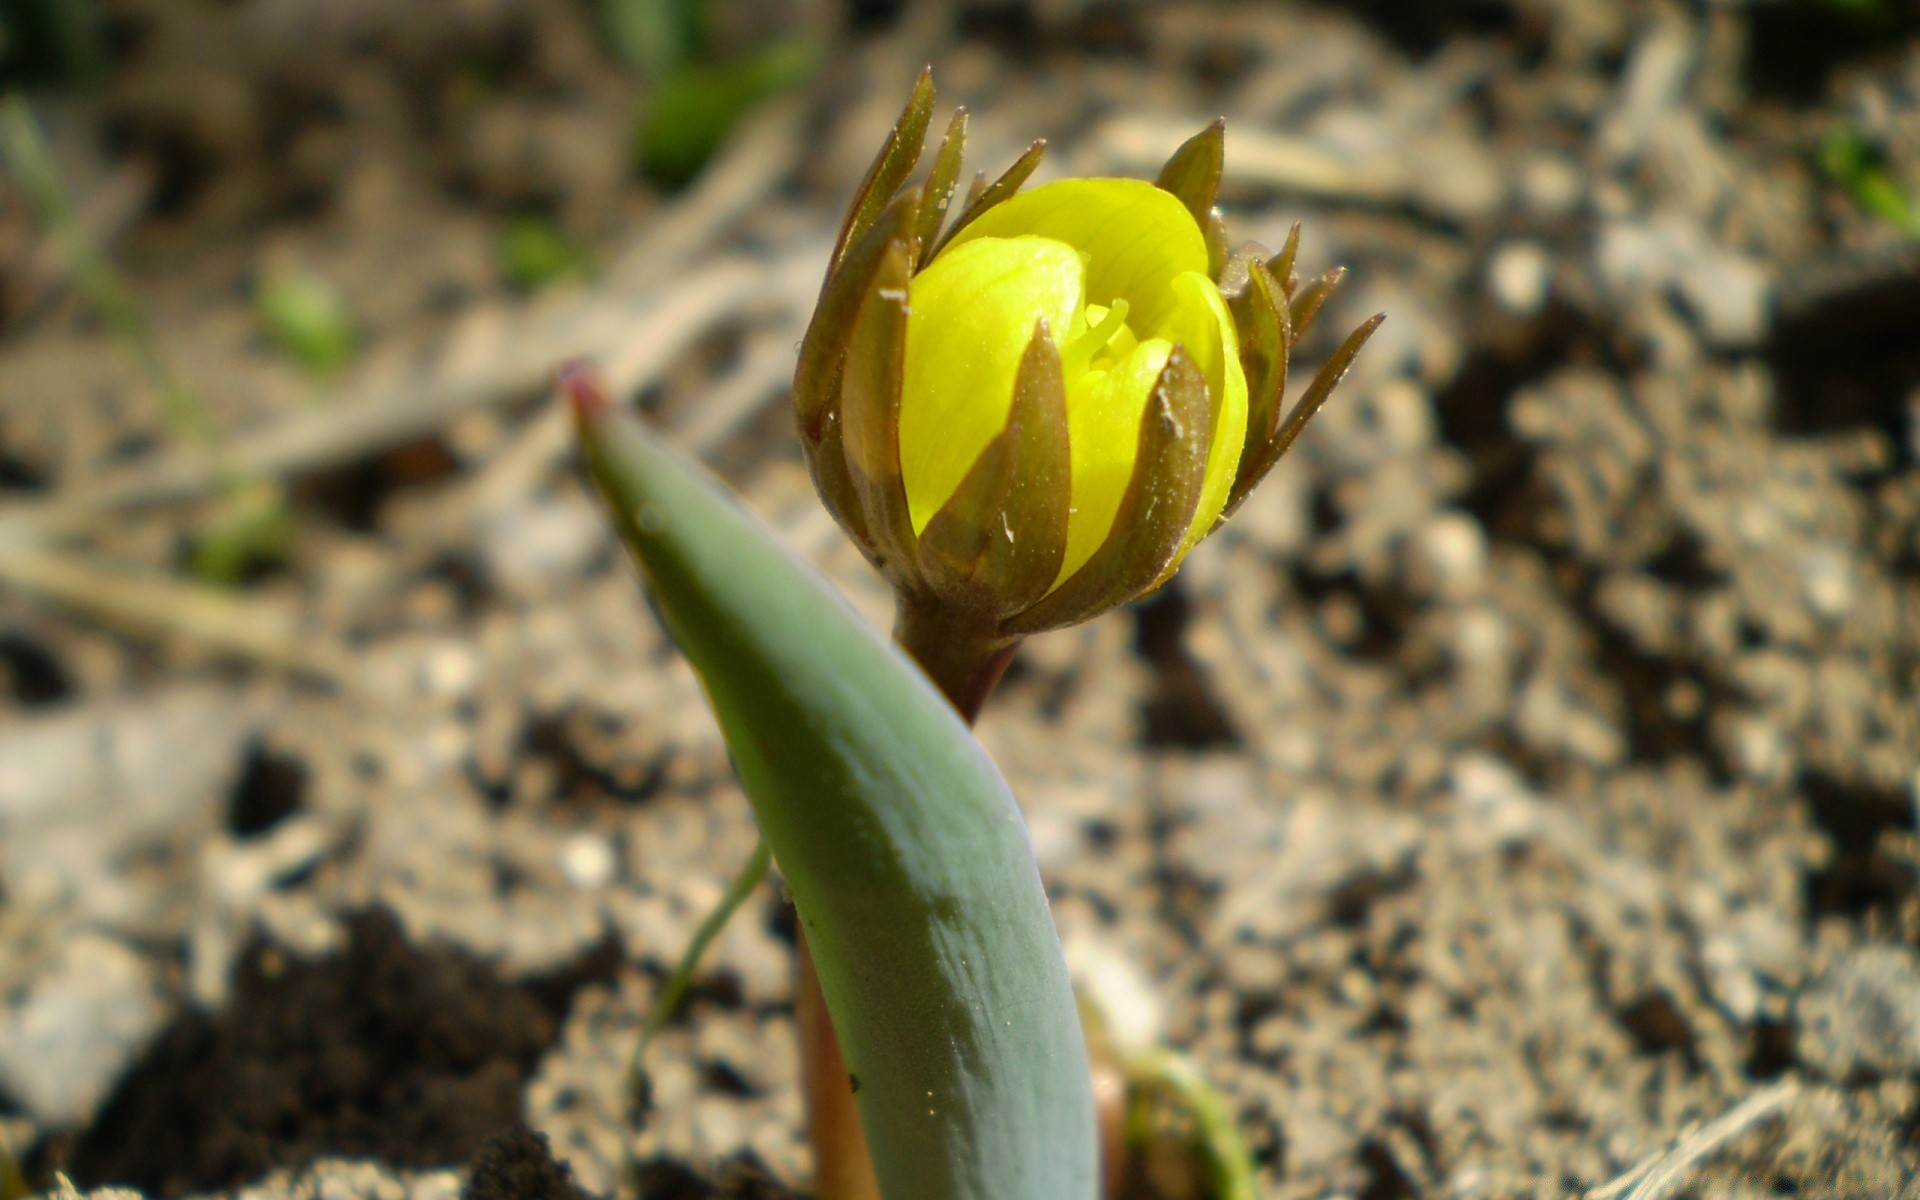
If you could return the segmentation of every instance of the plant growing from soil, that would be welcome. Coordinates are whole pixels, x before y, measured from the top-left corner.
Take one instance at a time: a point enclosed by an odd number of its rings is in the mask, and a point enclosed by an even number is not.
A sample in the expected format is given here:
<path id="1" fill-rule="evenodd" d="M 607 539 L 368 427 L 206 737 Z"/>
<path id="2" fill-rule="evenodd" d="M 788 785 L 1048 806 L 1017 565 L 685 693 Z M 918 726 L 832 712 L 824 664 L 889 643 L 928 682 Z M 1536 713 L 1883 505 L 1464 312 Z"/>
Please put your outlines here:
<path id="1" fill-rule="evenodd" d="M 1020 191 L 1041 158 L 1038 142 L 993 184 L 979 176 L 951 219 L 967 125 L 956 112 L 923 183 L 910 187 L 935 104 L 926 72 L 847 212 L 793 384 L 798 429 L 821 499 L 897 594 L 891 647 L 716 485 L 620 414 L 584 368 L 563 371 L 592 474 L 673 635 L 702 677 L 771 853 L 786 877 L 800 921 L 796 1012 L 819 1197 L 1083 1200 L 1122 1187 L 1132 1154 L 1158 1135 L 1157 1104 L 1181 1106 L 1189 1128 L 1189 1173 L 1200 1195 L 1251 1196 L 1252 1174 L 1223 1109 L 1188 1066 L 1171 1054 L 1108 1055 L 1098 1027 L 1084 1031 L 1024 827 L 1004 781 L 967 730 L 1025 636 L 1080 622 L 1153 591 L 1253 490 L 1325 401 L 1381 318 L 1353 330 L 1289 410 L 1282 408 L 1290 353 L 1341 277 L 1338 269 L 1302 285 L 1294 273 L 1298 227 L 1277 255 L 1251 248 L 1231 255 L 1217 207 L 1225 133 L 1217 121 L 1180 147 L 1155 181 L 1074 178 Z"/>

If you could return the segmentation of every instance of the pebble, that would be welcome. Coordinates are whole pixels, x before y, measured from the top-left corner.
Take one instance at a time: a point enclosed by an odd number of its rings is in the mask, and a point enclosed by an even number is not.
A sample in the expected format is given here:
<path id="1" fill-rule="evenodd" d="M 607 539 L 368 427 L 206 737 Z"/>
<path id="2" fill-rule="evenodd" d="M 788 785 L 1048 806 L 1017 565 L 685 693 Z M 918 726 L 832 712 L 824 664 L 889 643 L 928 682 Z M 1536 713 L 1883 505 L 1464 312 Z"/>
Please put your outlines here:
<path id="1" fill-rule="evenodd" d="M 1423 522 L 1410 539 L 1408 570 L 1410 584 L 1422 593 L 1450 599 L 1459 599 L 1473 594 L 1484 580 L 1488 551 L 1486 535 L 1480 523 L 1467 514 L 1452 510 L 1443 510 Z"/>
<path id="2" fill-rule="evenodd" d="M 1599 278 L 1620 302 L 1629 304 L 1643 299 L 1649 292 L 1676 291 L 1703 337 L 1717 347 L 1729 349 L 1755 345 L 1766 332 L 1772 285 L 1764 268 L 1757 261 L 1714 243 L 1692 218 L 1675 213 L 1645 221 L 1623 219 L 1606 222 L 1595 245 L 1594 262 Z"/>
<path id="3" fill-rule="evenodd" d="M 1802 941 L 1791 920 L 1775 910 L 1753 907 L 1713 921 L 1718 928 L 1704 938 L 1701 953 L 1702 974 L 1713 997 L 1728 1014 L 1741 1024 L 1751 1024 L 1761 1016 L 1769 983 L 1786 982 L 1796 971 Z"/>
<path id="4" fill-rule="evenodd" d="M 1518 190 L 1521 202 L 1541 216 L 1556 217 L 1570 214 L 1580 202 L 1584 189 L 1584 181 L 1578 168 L 1562 156 L 1543 154 L 1523 163 L 1518 175 Z"/>
<path id="5" fill-rule="evenodd" d="M 0 1088 L 24 1106 L 34 1120 L 46 1126 L 67 1127 L 85 1124 L 166 1017 L 151 965 L 123 943 L 89 931 L 73 937 L 34 979 L 11 1009 L 0 1013 Z"/>
<path id="6" fill-rule="evenodd" d="M 1821 617 L 1831 620 L 1839 619 L 1853 606 L 1854 592 L 1847 556 L 1843 550 L 1828 544 L 1821 544 L 1810 549 L 1801 562 L 1803 594 L 1810 608 Z"/>
<path id="7" fill-rule="evenodd" d="M 541 500 L 509 511 L 487 525 L 481 534 L 480 552 L 489 578 L 507 592 L 523 596 L 541 596 L 556 583 L 580 576 L 608 543 L 607 522 L 584 499 L 570 495 L 564 499 Z"/>
<path id="8" fill-rule="evenodd" d="M 1486 280 L 1490 292 L 1502 309 L 1515 316 L 1523 317 L 1535 314 L 1545 305 L 1551 286 L 1552 262 L 1545 248 L 1531 239 L 1505 242 L 1495 249 L 1488 262 Z"/>
<path id="9" fill-rule="evenodd" d="M 607 838 L 593 833 L 579 833 L 568 838 L 561 848 L 560 861 L 561 870 L 572 885 L 583 890 L 603 888 L 614 880 L 617 867 L 616 853 Z"/>
<path id="10" fill-rule="evenodd" d="M 129 849 L 207 831 L 217 824 L 221 801 L 239 772 L 244 744 L 258 729 L 258 707 L 236 688 L 193 684 L 106 704 L 90 704 L 17 721 L 0 736 L 0 884 L 13 904 L 26 908 L 53 908 L 67 903 L 87 919 L 108 923 L 139 920 L 152 906 L 125 860 Z"/>
<path id="11" fill-rule="evenodd" d="M 1800 1037 L 1798 1047 L 1801 1059 L 1831 1079 L 1844 1080 L 1863 1074 L 1886 1076 L 1920 1072 L 1920 959 L 1910 947 L 1891 945 L 1868 945 L 1852 951 L 1816 987 L 1801 997 L 1799 1008 Z"/>

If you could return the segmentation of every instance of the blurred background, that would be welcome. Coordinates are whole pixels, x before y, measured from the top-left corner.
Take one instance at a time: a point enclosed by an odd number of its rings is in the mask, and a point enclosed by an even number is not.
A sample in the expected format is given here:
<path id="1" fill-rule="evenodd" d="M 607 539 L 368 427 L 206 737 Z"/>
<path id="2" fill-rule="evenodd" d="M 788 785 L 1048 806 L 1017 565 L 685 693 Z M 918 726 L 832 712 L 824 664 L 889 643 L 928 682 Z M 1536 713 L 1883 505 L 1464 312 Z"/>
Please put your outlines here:
<path id="1" fill-rule="evenodd" d="M 1251 503 L 1154 599 L 1028 646 L 980 728 L 1025 806 L 1071 959 L 1137 1025 L 1190 1052 L 1238 1117 L 1272 1197 L 1592 1196 L 1713 1120 L 1690 1174 L 1636 1195 L 1920 1197 L 1920 9 L 1909 0 L 1432 0 L 1221 4 L 1018 0 L 0 0 L 0 1200 L 72 1179 L 178 1195 L 452 1197 L 475 1163 L 563 1194 L 549 1151 L 594 1195 L 789 1197 L 807 1181 L 792 1058 L 790 916 L 771 885 L 727 929 L 629 1106 L 622 1080 L 654 991 L 755 840 L 712 722 L 577 477 L 549 372 L 583 355 L 886 624 L 889 598 L 814 498 L 790 430 L 788 377 L 841 211 L 923 64 L 972 117 L 972 166 L 997 173 L 1037 135 L 1050 140 L 1041 174 L 1145 174 L 1204 122 L 1226 115 L 1229 233 L 1274 248 L 1303 221 L 1302 274 L 1344 262 L 1352 273 L 1301 354 L 1309 368 L 1362 316 L 1389 314 L 1353 376 Z"/>

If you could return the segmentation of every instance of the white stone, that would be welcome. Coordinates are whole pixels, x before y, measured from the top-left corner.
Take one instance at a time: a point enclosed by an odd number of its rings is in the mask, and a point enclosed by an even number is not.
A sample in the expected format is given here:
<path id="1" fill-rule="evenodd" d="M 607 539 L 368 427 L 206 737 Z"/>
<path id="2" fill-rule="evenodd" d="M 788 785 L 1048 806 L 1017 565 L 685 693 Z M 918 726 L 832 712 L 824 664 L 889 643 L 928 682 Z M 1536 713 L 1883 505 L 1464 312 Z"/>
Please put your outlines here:
<path id="1" fill-rule="evenodd" d="M 1541 310 L 1549 296 L 1553 264 L 1545 248 L 1532 240 L 1514 240 L 1502 244 L 1495 249 L 1488 262 L 1486 277 L 1489 290 L 1500 307 L 1516 316 L 1529 316 Z"/>
<path id="2" fill-rule="evenodd" d="M 567 838 L 561 850 L 561 870 L 571 884 L 583 890 L 601 889 L 613 881 L 617 867 L 616 854 L 608 839 L 596 833 L 579 833 Z"/>
<path id="3" fill-rule="evenodd" d="M 1852 572 L 1845 551 L 1835 546 L 1823 544 L 1811 548 L 1801 562 L 1803 594 L 1810 608 L 1819 616 L 1831 620 L 1840 618 L 1852 607 L 1854 599 Z"/>
<path id="4" fill-rule="evenodd" d="M 1423 593 L 1453 599 L 1462 598 L 1475 592 L 1484 580 L 1488 551 L 1486 535 L 1478 521 L 1458 510 L 1444 510 L 1427 519 L 1414 533 L 1409 544 L 1409 583 Z"/>
<path id="5" fill-rule="evenodd" d="M 151 965 L 122 942 L 86 931 L 72 938 L 9 1010 L 0 1013 L 0 1087 L 24 1106 L 34 1120 L 49 1127 L 84 1125 L 166 1017 Z"/>

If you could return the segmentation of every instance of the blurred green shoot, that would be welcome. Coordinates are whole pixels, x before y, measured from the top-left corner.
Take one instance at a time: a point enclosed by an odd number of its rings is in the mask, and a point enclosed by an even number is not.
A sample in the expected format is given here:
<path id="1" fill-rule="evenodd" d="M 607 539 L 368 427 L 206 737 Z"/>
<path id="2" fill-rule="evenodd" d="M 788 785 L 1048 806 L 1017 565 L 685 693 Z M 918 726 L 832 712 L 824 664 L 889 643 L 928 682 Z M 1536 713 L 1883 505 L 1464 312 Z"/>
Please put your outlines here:
<path id="1" fill-rule="evenodd" d="M 0 65 L 8 74 L 36 83 L 83 87 L 94 86 L 105 77 L 107 57 L 98 7 L 94 0 L 0 0 Z"/>
<path id="2" fill-rule="evenodd" d="M 772 864 L 771 850 L 762 839 L 719 902 L 702 921 L 673 971 L 663 983 L 645 1024 L 630 1067 L 630 1093 L 638 1102 L 644 1057 L 653 1040 L 672 1018 L 691 984 L 705 953 L 743 903 L 747 900 L 765 877 Z"/>
<path id="3" fill-rule="evenodd" d="M 636 155 L 643 174 L 664 186 L 679 187 L 693 178 L 718 149 L 736 122 L 758 104 L 809 79 L 819 67 L 820 53 L 812 39 L 796 38 L 774 44 L 739 61 L 723 64 L 684 63 L 659 79 L 646 102 L 636 135 Z"/>
<path id="4" fill-rule="evenodd" d="M 29 105 L 16 93 L 0 99 L 0 161 L 52 239 L 80 299 L 123 344 L 160 399 L 162 419 L 174 438 L 199 444 L 215 457 L 224 480 L 212 516 L 194 538 L 188 561 L 190 571 L 209 582 L 236 583 L 247 566 L 284 559 L 290 539 L 290 522 L 284 490 L 277 481 L 255 477 L 227 461 L 222 428 L 201 397 L 177 377 L 134 293 L 77 218 L 66 189 Z"/>
<path id="5" fill-rule="evenodd" d="M 498 242 L 497 253 L 503 274 L 514 287 L 530 291 L 559 281 L 584 279 L 592 274 L 593 262 L 590 254 L 546 217 L 527 215 L 514 218 L 505 227 Z"/>
<path id="6" fill-rule="evenodd" d="M 255 291 L 255 311 L 268 336 L 310 374 L 323 377 L 335 375 L 347 365 L 355 350 L 355 331 L 348 307 L 337 289 L 326 280 L 299 267 L 284 267 L 266 272 Z"/>
<path id="7" fill-rule="evenodd" d="M 610 55 L 624 68 L 648 80 L 660 80 L 698 55 L 703 41 L 701 0 L 600 0 L 599 16 Z"/>
<path id="8" fill-rule="evenodd" d="M 187 566 L 190 573 L 203 581 L 231 586 L 245 582 L 257 569 L 287 561 L 293 548 L 294 528 L 284 489 L 274 480 L 258 478 L 230 483 L 216 498 L 213 510 L 201 523 L 188 549 Z"/>
<path id="9" fill-rule="evenodd" d="M 14 93 L 0 100 L 0 159 L 49 234 L 83 302 L 124 343 L 161 398 L 164 417 L 175 435 L 209 438 L 215 432 L 213 420 L 198 396 L 180 383 L 155 340 L 145 314 L 130 289 L 79 221 L 29 105 L 20 95 Z"/>
<path id="10" fill-rule="evenodd" d="M 1126 1063 L 1128 1098 L 1126 1141 L 1130 1153 L 1143 1162 L 1143 1175 L 1151 1180 L 1165 1171 L 1187 1176 L 1174 1184 L 1170 1194 L 1198 1195 L 1213 1200 L 1259 1200 L 1256 1170 L 1227 1101 L 1185 1055 L 1158 1047 Z"/>
<path id="11" fill-rule="evenodd" d="M 1818 152 L 1819 167 L 1828 179 L 1843 189 L 1863 209 L 1910 234 L 1920 235 L 1920 205 L 1904 191 L 1891 172 L 1880 149 L 1857 130 L 1843 126 L 1832 131 L 1823 139 Z"/>

